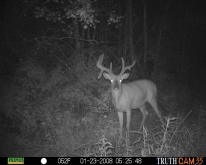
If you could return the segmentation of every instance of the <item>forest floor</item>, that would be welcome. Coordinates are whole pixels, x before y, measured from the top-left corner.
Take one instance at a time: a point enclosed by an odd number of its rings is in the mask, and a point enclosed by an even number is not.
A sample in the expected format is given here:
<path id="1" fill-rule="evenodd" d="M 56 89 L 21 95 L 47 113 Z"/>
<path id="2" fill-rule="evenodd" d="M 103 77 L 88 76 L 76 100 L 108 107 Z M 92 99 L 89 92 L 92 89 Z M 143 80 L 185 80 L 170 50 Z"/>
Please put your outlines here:
<path id="1" fill-rule="evenodd" d="M 206 143 L 205 145 L 206 137 L 206 123 L 205 116 L 198 116 L 197 112 L 193 110 L 189 115 L 188 112 L 180 112 L 180 115 L 177 117 L 179 121 L 178 125 L 175 128 L 175 130 L 170 129 L 167 126 L 168 132 L 173 130 L 173 135 L 175 135 L 174 142 L 170 143 L 170 147 L 173 147 L 174 151 L 177 149 L 176 143 L 183 146 L 178 146 L 178 151 L 181 153 L 172 154 L 171 156 L 187 156 L 206 156 Z M 44 144 L 44 139 L 33 140 L 31 136 L 31 142 L 27 139 L 22 138 L 22 133 L 21 133 L 14 129 L 4 128 L 0 130 L 0 154 L 2 157 L 35 156 L 39 155 L 39 153 L 44 153 L 46 154 L 41 156 L 60 156 L 61 152 L 57 150 L 54 152 L 49 153 L 41 152 L 46 148 L 48 144 Z M 161 128 L 161 124 L 158 117 L 154 111 L 150 108 L 148 108 L 149 115 L 148 116 L 145 123 L 145 127 L 148 135 L 154 135 L 156 130 L 153 128 L 158 127 L 159 131 Z M 142 113 L 138 110 L 133 110 L 132 113 L 131 126 L 130 128 L 131 132 L 138 130 L 140 123 L 142 119 Z M 135 134 L 131 133 L 130 138 L 130 142 L 131 146 L 138 138 L 139 140 L 138 134 L 134 133 Z M 149 137 L 143 138 L 148 140 L 148 146 L 153 146 L 157 144 L 159 140 L 151 140 Z M 114 116 L 111 116 L 112 120 L 118 125 L 117 113 L 115 118 L 115 112 L 112 112 Z M 165 114 L 168 112 L 162 112 L 163 116 L 169 116 L 169 114 Z M 169 140 L 171 134 L 167 133 L 168 137 L 164 140 Z M 92 143 L 90 138 L 84 140 Z M 166 151 L 166 147 L 162 154 L 164 157 Z M 125 116 L 124 119 L 124 129 L 126 124 L 125 121 Z M 110 141 L 113 146 L 114 146 L 114 142 Z M 167 131 L 162 130 L 163 134 Z M 168 123 L 165 119 L 165 125 Z M 200 121 L 200 117 L 203 118 Z M 83 144 L 79 144 L 80 147 Z M 64 156 L 68 155 L 64 153 Z M 95 133 L 91 135 L 92 137 Z M 107 135 L 104 136 L 107 137 Z M 160 137 L 163 138 L 163 136 Z M 92 142 L 95 143 L 95 141 Z M 187 141 L 187 143 L 184 142 Z"/>

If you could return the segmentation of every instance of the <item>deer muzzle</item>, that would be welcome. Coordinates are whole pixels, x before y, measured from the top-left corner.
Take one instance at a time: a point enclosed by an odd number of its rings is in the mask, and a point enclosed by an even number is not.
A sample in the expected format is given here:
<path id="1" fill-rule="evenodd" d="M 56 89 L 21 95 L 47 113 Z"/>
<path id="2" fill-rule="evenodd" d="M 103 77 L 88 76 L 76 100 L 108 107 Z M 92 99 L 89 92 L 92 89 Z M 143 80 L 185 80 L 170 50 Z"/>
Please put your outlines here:
<path id="1" fill-rule="evenodd" d="M 115 81 L 113 87 L 114 90 L 119 90 L 120 86 L 118 82 L 119 81 Z"/>

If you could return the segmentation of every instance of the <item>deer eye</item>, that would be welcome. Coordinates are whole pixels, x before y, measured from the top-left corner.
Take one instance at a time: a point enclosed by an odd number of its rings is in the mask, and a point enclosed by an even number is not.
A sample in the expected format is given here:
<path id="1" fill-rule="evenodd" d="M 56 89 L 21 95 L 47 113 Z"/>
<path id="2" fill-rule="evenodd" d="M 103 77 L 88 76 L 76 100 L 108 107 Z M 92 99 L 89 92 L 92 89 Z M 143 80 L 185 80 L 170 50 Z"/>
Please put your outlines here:
<path id="1" fill-rule="evenodd" d="M 122 82 L 121 78 L 119 81 Z"/>
<path id="2" fill-rule="evenodd" d="M 113 82 L 113 80 L 110 81 Z"/>

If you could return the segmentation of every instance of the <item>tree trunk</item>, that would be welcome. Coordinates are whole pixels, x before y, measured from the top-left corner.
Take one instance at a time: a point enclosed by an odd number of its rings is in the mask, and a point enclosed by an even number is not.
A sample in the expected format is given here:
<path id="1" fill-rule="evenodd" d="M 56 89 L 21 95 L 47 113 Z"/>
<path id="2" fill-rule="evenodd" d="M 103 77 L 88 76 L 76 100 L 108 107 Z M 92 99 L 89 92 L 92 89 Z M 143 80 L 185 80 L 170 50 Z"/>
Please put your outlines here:
<path id="1" fill-rule="evenodd" d="M 128 4 L 128 0 L 127 2 L 127 11 L 125 23 L 124 30 L 124 35 L 123 42 L 124 40 L 123 45 L 123 57 L 126 57 L 128 52 L 128 34 L 129 36 L 128 31 L 128 24 L 129 20 L 128 16 L 129 14 L 127 13 L 129 13 L 128 9 L 129 11 Z"/>
<path id="2" fill-rule="evenodd" d="M 168 4 L 167 2 L 165 9 L 165 13 L 161 21 L 160 26 L 160 30 L 158 38 L 156 50 L 156 55 L 155 53 L 153 57 L 154 61 L 154 70 L 152 74 L 153 79 L 157 78 L 156 77 L 157 70 L 158 66 L 159 59 L 160 49 L 160 44 L 162 36 L 163 27 L 165 22 L 165 19 L 167 15 L 168 9 L 170 5 L 171 1 L 170 0 Z"/>
<path id="3" fill-rule="evenodd" d="M 147 73 L 147 17 L 146 13 L 147 15 L 146 11 L 147 7 L 147 3 L 146 0 L 142 0 L 143 2 L 144 17 L 144 33 L 143 31 L 144 37 L 144 45 L 143 43 L 144 47 L 144 51 L 143 64 L 143 72 L 145 73 L 143 73 L 146 77 Z"/>
<path id="4" fill-rule="evenodd" d="M 133 26 L 132 11 L 132 0 L 128 0 L 128 9 L 127 7 L 128 13 L 128 21 L 129 19 L 128 24 L 129 28 L 127 29 L 129 29 L 128 34 L 129 39 L 128 37 L 129 54 L 131 61 L 134 61 L 135 60 L 134 53 L 133 38 Z"/>
<path id="5" fill-rule="evenodd" d="M 79 39 L 80 38 L 79 31 L 79 26 L 77 20 L 75 19 L 73 23 L 74 23 L 74 30 L 75 28 L 74 33 L 76 40 L 76 52 L 80 52 L 81 47 L 81 43 Z"/>

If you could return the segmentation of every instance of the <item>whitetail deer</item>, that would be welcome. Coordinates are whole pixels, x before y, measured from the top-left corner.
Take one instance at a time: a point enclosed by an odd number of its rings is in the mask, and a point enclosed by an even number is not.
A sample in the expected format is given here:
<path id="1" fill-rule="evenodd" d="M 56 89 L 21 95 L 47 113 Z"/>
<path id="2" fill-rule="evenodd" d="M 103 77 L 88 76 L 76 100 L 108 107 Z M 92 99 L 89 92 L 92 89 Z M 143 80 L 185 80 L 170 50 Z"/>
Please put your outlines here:
<path id="1" fill-rule="evenodd" d="M 117 110 L 119 119 L 120 127 L 120 133 L 122 137 L 123 125 L 123 112 L 126 112 L 127 118 L 127 132 L 129 132 L 131 116 L 131 110 L 139 108 L 143 115 L 143 118 L 139 129 L 141 129 L 142 128 L 146 118 L 148 114 L 148 111 L 147 111 L 144 103 L 149 102 L 159 117 L 162 123 L 162 117 L 158 109 L 156 97 L 157 97 L 157 90 L 156 86 L 152 81 L 146 80 L 139 80 L 128 83 L 122 83 L 122 80 L 126 79 L 129 77 L 129 73 L 124 73 L 127 69 L 130 70 L 135 65 L 136 61 L 133 62 L 132 65 L 125 67 L 125 63 L 123 58 L 121 58 L 122 60 L 122 69 L 119 75 L 114 75 L 112 71 L 112 63 L 110 63 L 110 69 L 103 66 L 102 63 L 104 55 L 103 53 L 99 58 L 97 62 L 97 67 L 101 70 L 99 74 L 98 78 L 101 78 L 102 74 L 102 72 L 105 79 L 109 79 L 111 82 L 112 98 L 112 102 L 115 107 Z M 104 72 L 105 70 L 107 73 Z"/>

